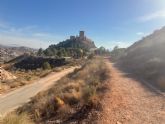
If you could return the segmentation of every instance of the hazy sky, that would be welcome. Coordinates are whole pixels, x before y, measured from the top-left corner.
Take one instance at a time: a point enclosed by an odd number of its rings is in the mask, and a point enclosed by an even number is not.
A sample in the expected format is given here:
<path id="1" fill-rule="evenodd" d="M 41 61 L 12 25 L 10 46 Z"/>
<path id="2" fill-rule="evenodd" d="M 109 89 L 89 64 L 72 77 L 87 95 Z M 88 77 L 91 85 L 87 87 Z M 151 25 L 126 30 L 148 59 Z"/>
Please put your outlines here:
<path id="1" fill-rule="evenodd" d="M 14 45 L 14 44 L 27 46 L 37 48 L 42 47 L 44 48 L 53 43 L 55 44 L 67 38 L 71 35 L 77 35 L 80 30 L 85 30 L 87 36 L 94 40 L 97 46 L 104 46 L 107 48 L 112 48 L 116 45 L 119 45 L 121 47 L 126 47 L 130 45 L 134 42 L 140 39 L 144 36 L 152 32 L 153 30 L 158 29 L 165 25 L 165 0 L 0 0 L 0 44 L 5 44 Z"/>

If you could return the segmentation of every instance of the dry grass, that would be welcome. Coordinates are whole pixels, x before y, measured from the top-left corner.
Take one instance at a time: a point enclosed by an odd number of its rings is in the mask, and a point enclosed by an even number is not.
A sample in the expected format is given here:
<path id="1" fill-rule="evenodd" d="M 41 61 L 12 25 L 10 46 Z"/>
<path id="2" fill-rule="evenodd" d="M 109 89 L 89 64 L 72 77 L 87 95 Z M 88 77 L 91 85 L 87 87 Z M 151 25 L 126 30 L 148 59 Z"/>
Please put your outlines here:
<path id="1" fill-rule="evenodd" d="M 3 93 L 15 88 L 17 88 L 25 85 L 31 83 L 40 78 L 47 76 L 52 70 L 46 70 L 39 69 L 35 70 L 32 70 L 34 71 L 28 70 L 29 71 L 21 70 L 11 71 L 11 73 L 17 77 L 16 79 L 12 80 L 6 80 L 1 82 L 0 85 L 0 93 Z"/>
<path id="2" fill-rule="evenodd" d="M 68 120 L 73 116 L 77 116 L 74 114 L 83 109 L 81 108 L 87 108 L 84 106 L 90 106 L 90 109 L 94 108 L 98 104 L 101 97 L 103 95 L 102 88 L 105 88 L 104 85 L 106 79 L 108 78 L 109 74 L 107 67 L 103 60 L 99 59 L 96 59 L 88 61 L 87 62 L 81 69 L 77 69 L 72 73 L 66 76 L 57 82 L 52 88 L 47 91 L 39 93 L 39 94 L 32 98 L 32 99 L 29 103 L 18 109 L 19 114 L 20 113 L 25 112 L 32 114 L 32 119 L 37 123 L 41 122 L 46 123 L 46 121 L 53 119 L 54 120 L 60 120 L 64 121 Z M 79 117 L 80 119 L 83 115 Z"/>
<path id="3" fill-rule="evenodd" d="M 30 119 L 27 114 L 23 113 L 25 114 L 21 114 L 19 115 L 15 113 L 11 113 L 5 116 L 5 117 L 0 120 L 0 124 L 34 124 Z"/>
<path id="4" fill-rule="evenodd" d="M 0 82 L 0 93 L 3 93 L 15 88 L 17 88 L 24 85 L 34 82 L 34 81 L 39 79 L 45 77 L 52 72 L 59 72 L 67 68 L 70 68 L 71 66 L 82 65 L 83 62 L 84 64 L 84 59 L 81 59 L 77 60 L 71 60 L 67 61 L 67 64 L 62 66 L 58 67 L 51 68 L 51 70 L 45 70 L 41 68 L 39 68 L 35 70 L 16 69 L 12 67 L 12 65 L 7 64 L 3 65 L 5 69 L 6 70 L 10 72 L 12 74 L 17 77 L 17 79 L 11 80 L 7 80 Z"/>
<path id="5" fill-rule="evenodd" d="M 13 68 L 12 64 L 4 64 L 3 67 L 12 74 L 17 77 L 16 79 L 12 80 L 8 80 L 0 81 L 0 93 L 2 93 L 12 90 L 30 83 L 32 83 L 39 79 L 47 76 L 48 75 L 52 72 L 59 72 L 63 70 L 72 66 L 81 65 L 83 62 L 84 64 L 84 59 L 81 59 L 77 60 L 71 60 L 67 61 L 67 64 L 62 66 L 58 67 L 51 68 L 51 70 L 45 70 L 41 68 L 39 68 L 35 70 L 31 70 L 19 69 Z"/>

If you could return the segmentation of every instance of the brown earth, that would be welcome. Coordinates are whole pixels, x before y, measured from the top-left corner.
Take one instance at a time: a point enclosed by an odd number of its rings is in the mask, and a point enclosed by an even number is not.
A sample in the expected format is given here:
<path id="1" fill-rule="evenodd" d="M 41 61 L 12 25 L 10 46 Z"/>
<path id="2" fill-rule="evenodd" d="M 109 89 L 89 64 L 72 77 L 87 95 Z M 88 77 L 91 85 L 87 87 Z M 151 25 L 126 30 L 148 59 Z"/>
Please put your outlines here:
<path id="1" fill-rule="evenodd" d="M 1 67 L 0 68 L 0 81 L 9 80 L 16 79 L 16 77 L 9 72 L 5 70 Z"/>
<path id="2" fill-rule="evenodd" d="M 142 83 L 132 78 L 127 76 L 116 68 L 112 63 L 107 62 L 110 72 L 111 79 L 109 81 L 109 87 L 110 91 L 106 94 L 104 99 L 102 100 L 103 110 L 103 111 L 99 117 L 98 122 L 98 124 L 164 124 L 165 122 L 165 97 L 150 89 L 145 87 Z"/>

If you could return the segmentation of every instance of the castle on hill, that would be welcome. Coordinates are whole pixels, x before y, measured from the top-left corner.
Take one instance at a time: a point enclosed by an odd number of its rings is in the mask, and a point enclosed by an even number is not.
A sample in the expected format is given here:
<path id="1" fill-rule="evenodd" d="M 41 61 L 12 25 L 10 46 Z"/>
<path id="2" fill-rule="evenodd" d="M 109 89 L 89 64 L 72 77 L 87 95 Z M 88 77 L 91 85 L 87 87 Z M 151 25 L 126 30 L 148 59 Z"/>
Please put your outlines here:
<path id="1" fill-rule="evenodd" d="M 57 44 L 56 47 L 71 48 L 84 48 L 89 50 L 95 48 L 96 48 L 96 47 L 93 41 L 85 36 L 85 32 L 84 31 L 80 31 L 79 34 L 80 35 L 75 36 L 71 35 L 70 38 Z"/>
<path id="2" fill-rule="evenodd" d="M 83 41 L 86 41 L 93 42 L 93 41 L 85 36 L 85 31 L 79 31 L 79 36 L 75 36 L 71 35 L 69 40 Z"/>
<path id="3" fill-rule="evenodd" d="M 79 34 L 79 36 L 75 36 L 71 35 L 70 38 L 70 40 L 76 40 L 74 39 L 81 40 L 86 40 L 87 39 L 85 35 L 85 32 L 84 31 L 80 31 Z"/>

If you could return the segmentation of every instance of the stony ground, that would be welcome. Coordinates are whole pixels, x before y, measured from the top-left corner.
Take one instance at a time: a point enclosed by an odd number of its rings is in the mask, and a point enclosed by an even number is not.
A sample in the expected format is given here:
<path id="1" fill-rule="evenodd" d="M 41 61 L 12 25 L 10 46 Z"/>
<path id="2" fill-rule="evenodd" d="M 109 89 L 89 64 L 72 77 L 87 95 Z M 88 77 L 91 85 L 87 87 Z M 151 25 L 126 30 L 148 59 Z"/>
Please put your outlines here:
<path id="1" fill-rule="evenodd" d="M 103 111 L 98 120 L 98 124 L 165 124 L 165 97 L 147 88 L 138 81 L 132 78 L 127 76 L 116 68 L 113 64 L 108 62 L 108 66 L 111 72 L 110 75 L 111 75 L 111 79 L 109 81 L 109 86 L 110 90 L 105 96 L 105 97 L 102 102 L 103 107 Z"/>

